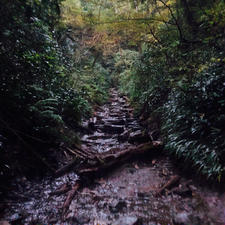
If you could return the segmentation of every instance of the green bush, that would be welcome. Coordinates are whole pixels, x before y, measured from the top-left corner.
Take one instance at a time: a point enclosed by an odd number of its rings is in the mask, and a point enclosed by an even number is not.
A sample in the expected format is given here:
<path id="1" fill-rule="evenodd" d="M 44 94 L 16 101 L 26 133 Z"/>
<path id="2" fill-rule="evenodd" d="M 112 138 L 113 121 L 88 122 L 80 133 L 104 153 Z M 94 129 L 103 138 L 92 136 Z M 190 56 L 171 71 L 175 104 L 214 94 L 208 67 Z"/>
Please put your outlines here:
<path id="1" fill-rule="evenodd" d="M 174 89 L 170 94 L 167 103 L 163 106 L 164 112 L 163 116 L 164 124 L 164 132 L 165 130 L 167 135 L 166 144 L 166 149 L 177 156 L 190 162 L 197 168 L 200 173 L 208 176 L 206 177 L 220 180 L 224 172 L 224 168 L 225 162 L 224 158 L 225 154 L 225 113 L 225 102 L 224 98 L 225 94 L 225 76 L 223 72 L 223 65 L 220 63 L 214 63 L 200 73 L 197 78 L 193 81 L 188 90 L 184 91 L 180 89 Z"/>
<path id="2" fill-rule="evenodd" d="M 74 127 L 80 123 L 82 115 L 88 115 L 90 111 L 90 107 L 85 99 L 78 90 L 77 86 L 73 88 L 70 82 L 70 73 L 74 65 L 72 56 L 68 57 L 67 51 L 56 41 L 57 34 L 57 26 L 60 16 L 60 0 L 46 1 L 39 2 L 35 0 L 22 2 L 17 0 L 13 2 L 9 1 L 3 1 L 0 10 L 1 15 L 0 24 L 2 31 L 0 35 L 0 101 L 1 107 L 0 116 L 0 120 L 5 122 L 0 129 L 0 133 L 14 136 L 15 132 L 23 137 L 27 135 L 36 137 L 53 142 L 60 142 L 65 134 L 62 130 L 69 126 Z M 59 27 L 60 32 L 66 32 L 67 29 Z"/>
<path id="3" fill-rule="evenodd" d="M 115 75 L 122 90 L 136 103 L 141 114 L 146 118 L 156 114 L 163 126 L 162 132 L 165 139 L 165 150 L 179 158 L 187 160 L 185 165 L 192 165 L 203 175 L 209 178 L 220 181 L 225 173 L 225 153 L 224 144 L 225 132 L 224 128 L 225 110 L 224 106 L 225 102 L 224 98 L 225 94 L 224 51 L 224 1 L 191 1 L 164 1 L 164 6 L 170 11 L 166 21 L 162 21 L 157 24 L 153 22 L 148 24 L 151 35 L 151 40 L 147 43 L 143 44 L 140 52 L 136 54 L 134 58 L 130 57 L 132 63 L 126 67 L 126 62 L 123 51 L 118 52 L 115 66 L 119 65 L 117 74 Z M 161 6 L 157 11 L 164 10 Z"/>

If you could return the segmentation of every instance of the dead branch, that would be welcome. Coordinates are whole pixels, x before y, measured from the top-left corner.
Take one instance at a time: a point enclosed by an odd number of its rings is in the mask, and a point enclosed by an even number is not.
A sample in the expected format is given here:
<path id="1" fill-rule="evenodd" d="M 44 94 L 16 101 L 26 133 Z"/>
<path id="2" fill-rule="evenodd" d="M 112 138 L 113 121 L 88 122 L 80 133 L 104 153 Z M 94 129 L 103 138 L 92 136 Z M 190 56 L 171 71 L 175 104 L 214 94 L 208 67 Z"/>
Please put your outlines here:
<path id="1" fill-rule="evenodd" d="M 60 168 L 56 171 L 55 172 L 55 177 L 58 177 L 63 175 L 69 171 L 77 162 L 77 159 L 75 159 L 69 162 L 69 163 L 64 166 Z"/>
<path id="2" fill-rule="evenodd" d="M 51 196 L 55 195 L 59 195 L 63 194 L 67 192 L 71 189 L 71 186 L 67 184 L 63 184 L 62 187 L 57 190 L 50 193 L 49 195 Z"/>
<path id="3" fill-rule="evenodd" d="M 72 189 L 67 196 L 66 201 L 64 203 L 63 207 L 62 218 L 64 219 L 66 214 L 73 199 L 76 194 L 77 191 L 80 187 L 80 183 L 78 180 L 73 187 L 72 188 Z"/>
<path id="4" fill-rule="evenodd" d="M 156 196 L 157 196 L 161 195 L 164 191 L 165 189 L 169 189 L 173 186 L 177 184 L 181 177 L 178 175 L 174 175 L 176 176 L 172 176 L 168 182 L 156 192 Z"/>

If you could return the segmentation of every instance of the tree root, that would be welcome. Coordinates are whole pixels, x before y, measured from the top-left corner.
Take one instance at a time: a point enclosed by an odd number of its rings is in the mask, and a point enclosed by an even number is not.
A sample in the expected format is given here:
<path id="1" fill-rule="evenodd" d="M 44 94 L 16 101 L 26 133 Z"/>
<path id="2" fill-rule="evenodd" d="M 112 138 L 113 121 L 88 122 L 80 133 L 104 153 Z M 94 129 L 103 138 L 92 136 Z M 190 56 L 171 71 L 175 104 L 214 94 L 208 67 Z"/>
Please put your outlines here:
<path id="1" fill-rule="evenodd" d="M 80 181 L 77 181 L 74 186 L 73 186 L 71 190 L 68 194 L 66 200 L 63 205 L 62 218 L 64 220 L 70 205 L 73 199 L 76 194 L 76 193 L 80 187 L 81 186 Z"/>
<path id="2" fill-rule="evenodd" d="M 165 190 L 165 189 L 169 189 L 173 187 L 173 186 L 177 184 L 181 177 L 179 175 L 175 175 L 173 176 L 172 176 L 168 182 L 164 185 L 156 192 L 156 196 L 160 196 Z"/>

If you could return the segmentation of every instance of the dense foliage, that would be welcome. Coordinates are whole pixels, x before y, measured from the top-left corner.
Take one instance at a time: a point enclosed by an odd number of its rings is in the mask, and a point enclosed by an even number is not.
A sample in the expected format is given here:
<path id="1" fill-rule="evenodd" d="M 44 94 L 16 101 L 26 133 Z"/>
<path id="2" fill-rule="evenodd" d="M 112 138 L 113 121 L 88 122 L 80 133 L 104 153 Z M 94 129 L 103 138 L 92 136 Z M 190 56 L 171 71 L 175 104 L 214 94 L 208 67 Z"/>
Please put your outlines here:
<path id="1" fill-rule="evenodd" d="M 7 1 L 1 6 L 1 21 L 2 32 L 1 37 L 1 78 L 0 87 L 1 121 L 4 121 L 1 127 L 3 133 L 7 131 L 10 133 L 13 129 L 13 133 L 22 132 L 36 136 L 43 131 L 49 133 L 53 127 L 61 125 L 63 123 L 59 105 L 63 103 L 59 101 L 60 94 L 64 91 L 59 88 L 61 82 L 65 81 L 65 68 L 60 65 L 60 52 L 56 50 L 58 47 L 53 35 L 54 24 L 57 20 L 59 16 L 59 2 L 55 1 L 49 2 L 47 1 L 42 4 L 38 1 L 25 1 L 22 3 L 18 1 L 13 2 Z M 50 136 L 45 136 L 47 140 Z M 51 136 L 54 139 L 55 137 Z"/>
<path id="2" fill-rule="evenodd" d="M 167 101 L 163 107 L 164 111 L 164 129 L 167 134 L 166 148 L 179 157 L 191 161 L 193 164 L 200 172 L 208 177 L 221 179 L 221 177 L 224 171 L 224 156 L 225 152 L 224 131 L 225 116 L 224 115 L 225 106 L 224 102 L 225 90 L 225 78 L 222 64 L 215 63 L 201 73 L 190 85 L 187 90 L 178 90 L 172 89 Z"/>
<path id="3" fill-rule="evenodd" d="M 1 171 L 9 168 L 10 161 L 4 161 L 11 153 L 16 152 L 18 160 L 23 157 L 22 149 L 30 149 L 26 152 L 31 153 L 39 158 L 45 159 L 46 155 L 42 150 L 49 147 L 50 145 L 65 142 L 70 145 L 77 142 L 76 130 L 80 123 L 82 118 L 89 116 L 91 112 L 91 108 L 93 104 L 99 104 L 106 98 L 107 78 L 108 72 L 98 62 L 93 65 L 93 57 L 87 46 L 85 50 L 88 61 L 74 54 L 78 52 L 80 43 L 76 43 L 76 40 L 71 40 L 70 36 L 74 33 L 79 32 L 78 28 L 73 30 L 60 22 L 61 0 L 44 0 L 4 1 L 1 3 L 0 10 L 1 17 L 0 22 L 1 29 L 0 38 L 0 103 L 1 107 L 0 114 L 0 137 Z M 13 146 L 8 151 L 5 147 L 7 143 Z M 21 151 L 13 150 L 14 146 L 18 148 L 21 146 Z"/>
<path id="4" fill-rule="evenodd" d="M 39 140 L 40 142 L 57 143 L 61 142 L 74 143 L 75 132 L 82 118 L 90 115 L 92 106 L 103 103 L 107 96 L 110 79 L 114 85 L 118 85 L 121 91 L 127 94 L 145 117 L 149 117 L 153 114 L 161 117 L 162 133 L 165 140 L 165 150 L 188 162 L 203 175 L 220 181 L 225 171 L 224 126 L 225 120 L 224 107 L 225 75 L 224 70 L 225 54 L 224 50 L 225 4 L 224 0 L 145 0 L 141 1 L 131 0 L 67 0 L 63 1 L 57 0 L 8 1 L 4 0 L 0 7 L 1 16 L 0 51 L 1 74 L 0 81 L 0 121 L 2 125 L 0 129 L 0 149 L 6 138 L 13 138 L 21 142 L 30 142 Z M 113 76 L 108 78 L 111 71 Z"/>
<path id="5" fill-rule="evenodd" d="M 225 117 L 224 116 L 225 77 L 224 70 L 224 26 L 225 22 L 224 11 L 225 5 L 224 1 L 194 1 L 190 0 L 164 1 L 154 1 L 152 6 L 158 14 L 151 14 L 157 22 L 143 22 L 144 26 L 148 25 L 148 31 L 151 35 L 151 39 L 145 41 L 138 50 L 129 51 L 125 50 L 121 51 L 115 55 L 116 68 L 114 77 L 118 79 L 122 91 L 130 95 L 134 102 L 139 102 L 140 109 L 144 110 L 146 115 L 156 112 L 161 115 L 162 129 L 163 135 L 165 139 L 165 150 L 187 161 L 186 165 L 192 164 L 200 173 L 210 178 L 221 180 L 221 178 L 224 174 L 224 167 L 225 163 L 224 158 L 225 151 L 224 132 Z M 122 69 L 116 65 L 124 65 Z"/>

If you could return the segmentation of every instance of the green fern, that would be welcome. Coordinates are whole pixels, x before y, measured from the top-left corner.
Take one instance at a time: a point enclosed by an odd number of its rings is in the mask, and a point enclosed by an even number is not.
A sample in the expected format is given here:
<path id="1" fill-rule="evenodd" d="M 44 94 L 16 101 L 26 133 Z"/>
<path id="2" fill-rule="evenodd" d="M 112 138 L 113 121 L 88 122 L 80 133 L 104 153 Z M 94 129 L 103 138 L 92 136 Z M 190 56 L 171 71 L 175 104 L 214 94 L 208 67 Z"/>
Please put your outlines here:
<path id="1" fill-rule="evenodd" d="M 34 105 L 30 106 L 30 111 L 36 114 L 39 118 L 39 120 L 46 119 L 44 120 L 48 119 L 49 121 L 53 121 L 57 123 L 63 123 L 62 117 L 59 115 L 58 108 L 58 101 L 55 99 L 50 98 L 46 99 L 37 101 Z"/>

